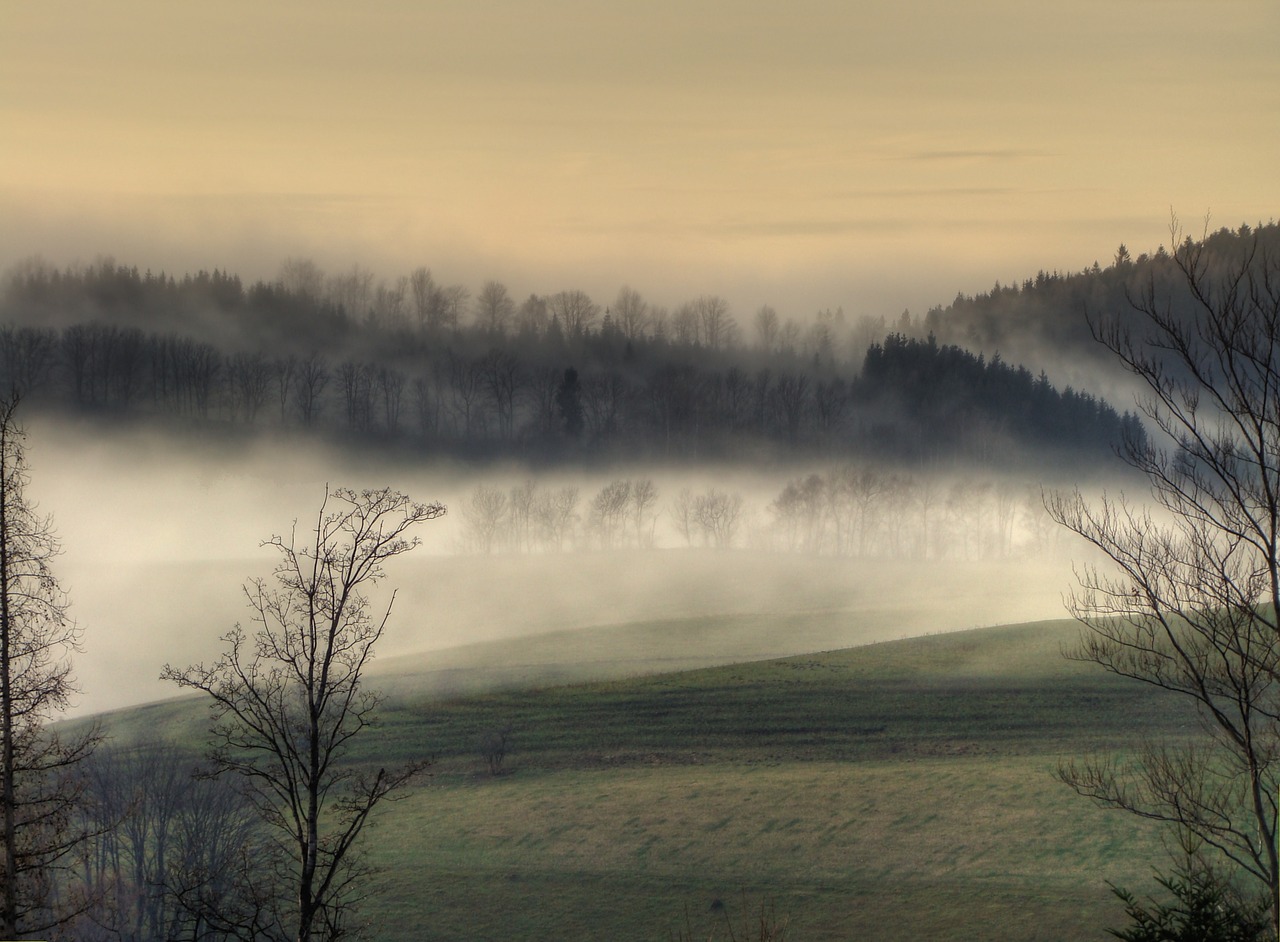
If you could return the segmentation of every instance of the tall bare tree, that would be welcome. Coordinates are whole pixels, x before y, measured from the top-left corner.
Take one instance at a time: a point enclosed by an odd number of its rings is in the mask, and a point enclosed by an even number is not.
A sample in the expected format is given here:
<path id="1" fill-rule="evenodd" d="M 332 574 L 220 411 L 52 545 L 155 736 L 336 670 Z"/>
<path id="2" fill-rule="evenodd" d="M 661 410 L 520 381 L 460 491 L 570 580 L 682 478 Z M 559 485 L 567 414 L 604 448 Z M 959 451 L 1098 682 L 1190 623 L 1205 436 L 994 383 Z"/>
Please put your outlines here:
<path id="1" fill-rule="evenodd" d="M 504 284 L 495 280 L 486 280 L 475 300 L 475 323 L 482 330 L 501 336 L 507 332 L 516 313 L 515 303 Z"/>
<path id="2" fill-rule="evenodd" d="M 1095 333 L 1144 387 L 1139 406 L 1160 440 L 1128 440 L 1121 457 L 1148 480 L 1153 507 L 1118 498 L 1089 502 L 1078 493 L 1052 496 L 1047 507 L 1057 521 L 1099 549 L 1112 565 L 1082 568 L 1071 610 L 1087 626 L 1076 656 L 1179 697 L 1194 706 L 1206 734 L 1199 742 L 1146 745 L 1128 765 L 1102 759 L 1065 764 L 1060 774 L 1074 789 L 1104 804 L 1176 826 L 1255 879 L 1271 900 L 1273 924 L 1280 925 L 1280 866 L 1276 844 L 1277 790 L 1280 785 L 1280 482 L 1280 260 L 1268 257 L 1255 243 L 1237 256 L 1214 256 L 1203 242 L 1183 241 L 1175 219 L 1171 252 L 1159 281 L 1154 275 L 1132 295 L 1131 314 L 1093 325 Z"/>
<path id="3" fill-rule="evenodd" d="M 272 580 L 252 579 L 244 588 L 255 628 L 251 636 L 239 625 L 223 637 L 227 649 L 215 663 L 179 669 L 166 665 L 162 677 L 211 697 L 213 742 L 208 758 L 215 772 L 236 774 L 260 820 L 278 836 L 279 859 L 257 860 L 252 886 L 276 888 L 241 929 L 260 937 L 310 942 L 359 931 L 352 921 L 370 872 L 357 844 L 374 809 L 417 776 L 426 763 L 414 760 L 398 768 L 362 769 L 349 756 L 352 745 L 374 722 L 379 698 L 364 687 L 364 672 L 388 621 L 391 605 L 376 616 L 363 590 L 383 578 L 383 563 L 414 548 L 418 542 L 408 531 L 446 513 L 441 504 L 419 504 L 390 489 L 359 492 L 343 489 L 327 493 L 317 516 L 311 542 L 299 545 L 295 534 L 266 541 L 280 556 Z"/>
<path id="4" fill-rule="evenodd" d="M 76 768 L 90 754 L 99 739 L 96 729 L 68 739 L 48 727 L 49 721 L 67 706 L 74 691 L 69 655 L 78 648 L 79 630 L 68 614 L 66 597 L 51 569 L 59 548 L 49 517 L 41 515 L 25 494 L 29 478 L 25 457 L 25 432 L 15 419 L 17 395 L 0 402 L 0 819 L 0 937 L 8 939 L 41 935 L 77 917 L 84 901 L 67 894 L 64 878 L 74 850 L 85 840 L 74 813 L 84 787 Z"/>

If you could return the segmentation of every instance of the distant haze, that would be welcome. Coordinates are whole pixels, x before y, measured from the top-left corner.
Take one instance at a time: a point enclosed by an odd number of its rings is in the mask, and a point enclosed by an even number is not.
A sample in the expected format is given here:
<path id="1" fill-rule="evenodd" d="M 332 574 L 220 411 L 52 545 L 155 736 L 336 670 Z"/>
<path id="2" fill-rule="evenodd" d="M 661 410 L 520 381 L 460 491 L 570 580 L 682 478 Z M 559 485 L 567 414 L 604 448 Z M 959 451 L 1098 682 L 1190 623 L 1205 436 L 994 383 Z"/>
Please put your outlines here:
<path id="1" fill-rule="evenodd" d="M 671 532 L 666 509 L 680 486 L 727 488 L 746 497 L 759 525 L 785 476 L 781 471 L 658 471 L 660 528 L 667 529 L 656 550 L 471 555 L 459 551 L 466 497 L 479 481 L 505 487 L 527 478 L 517 469 L 484 471 L 390 464 L 370 454 L 299 446 L 224 444 L 188 437 L 175 443 L 142 431 L 101 434 L 80 423 L 65 425 L 36 415 L 30 424 L 31 495 L 53 518 L 64 549 L 56 568 L 84 634 L 84 652 L 74 659 L 83 692 L 75 712 L 95 711 L 177 695 L 177 690 L 156 680 L 165 662 L 183 665 L 217 657 L 220 636 L 248 614 L 241 588 L 248 577 L 269 578 L 276 557 L 259 543 L 297 524 L 300 544 L 328 485 L 395 486 L 421 501 L 444 500 L 450 516 L 421 527 L 422 547 L 389 567 L 387 582 L 371 594 L 385 604 L 396 589 L 395 610 L 379 654 L 384 658 L 574 629 L 740 614 L 756 619 L 749 637 L 727 631 L 696 647 L 696 654 L 720 661 L 806 652 L 937 631 L 1063 615 L 1061 595 L 1071 579 L 1065 557 L 973 563 L 820 557 L 798 553 L 683 548 Z M 768 615 L 845 612 L 820 631 L 794 636 L 783 620 L 771 631 Z M 609 475 L 566 470 L 539 479 L 548 486 L 571 481 L 581 485 L 584 506 Z M 645 635 L 650 650 L 662 654 L 661 633 Z M 414 663 L 437 666 L 429 654 Z"/>
<path id="2" fill-rule="evenodd" d="M 850 315 L 913 311 L 1045 269 L 1077 270 L 1109 257 L 1120 241 L 1141 252 L 1161 243 L 1170 206 L 1190 220 L 1209 210 L 1225 225 L 1270 219 L 1280 203 L 1278 102 L 1280 7 L 1270 0 L 1025 3 L 1019 0 L 777 3 L 669 0 L 643 4 L 485 0 L 186 4 L 133 0 L 106 5 L 50 1 L 4 5 L 0 34 L 0 266 L 37 253 L 60 265 L 105 254 L 153 271 L 229 267 L 250 279 L 272 277 L 285 256 L 311 256 L 329 270 L 359 263 L 388 278 L 425 264 L 450 284 L 502 279 L 517 297 L 578 286 L 605 303 L 626 282 L 666 305 L 700 293 L 720 293 L 742 315 L 767 302 L 789 316 L 842 305 Z"/>

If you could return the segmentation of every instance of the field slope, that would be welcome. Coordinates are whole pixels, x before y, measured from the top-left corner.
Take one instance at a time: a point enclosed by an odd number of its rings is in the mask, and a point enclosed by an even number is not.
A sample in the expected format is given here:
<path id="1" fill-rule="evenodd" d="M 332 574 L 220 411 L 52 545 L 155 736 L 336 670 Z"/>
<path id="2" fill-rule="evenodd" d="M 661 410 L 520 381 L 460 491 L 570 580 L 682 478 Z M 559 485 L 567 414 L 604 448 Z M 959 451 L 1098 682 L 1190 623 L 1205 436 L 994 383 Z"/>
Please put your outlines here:
<path id="1" fill-rule="evenodd" d="M 489 691 L 443 698 L 439 686 L 397 674 L 378 737 L 359 759 L 380 764 L 423 753 L 436 758 L 430 780 L 378 818 L 371 839 L 375 861 L 386 869 L 369 911 L 378 940 L 664 940 L 688 926 L 701 939 L 719 922 L 765 904 L 790 922 L 792 941 L 868 939 L 1098 939 L 1121 918 L 1105 879 L 1147 890 L 1151 864 L 1163 862 L 1157 831 L 1096 808 L 1056 782 L 1052 773 L 1060 758 L 1130 746 L 1138 735 L 1189 736 L 1195 724 L 1175 703 L 1061 656 L 1079 633 L 1073 622 L 1048 622 L 937 635 L 818 654 L 567 686 L 515 687 L 510 676 L 458 682 L 458 688 Z M 114 715 L 119 732 L 167 727 L 185 739 L 199 731 L 198 713 L 187 700 Z M 475 745 L 486 731 L 510 725 L 514 746 L 501 775 L 491 776 Z"/>

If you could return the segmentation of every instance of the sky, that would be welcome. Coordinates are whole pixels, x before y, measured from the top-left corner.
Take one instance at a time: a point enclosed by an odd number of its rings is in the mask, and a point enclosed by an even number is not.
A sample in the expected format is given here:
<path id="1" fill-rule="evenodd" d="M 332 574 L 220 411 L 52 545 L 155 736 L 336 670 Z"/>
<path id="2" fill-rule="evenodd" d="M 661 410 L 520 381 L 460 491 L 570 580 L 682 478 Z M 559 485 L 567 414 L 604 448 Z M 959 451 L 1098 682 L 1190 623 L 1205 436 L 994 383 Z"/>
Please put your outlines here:
<path id="1" fill-rule="evenodd" d="M 424 264 L 445 284 L 502 280 L 517 297 L 580 287 L 605 304 L 626 283 L 663 305 L 710 293 L 726 297 L 741 321 L 764 302 L 790 316 L 825 308 L 891 316 L 1050 270 L 1108 263 L 1121 241 L 1138 254 L 1165 241 L 1171 210 L 1196 229 L 1207 212 L 1216 226 L 1270 221 L 1280 205 L 1280 5 L 1271 0 L 788 0 L 645 0 L 405 0 L 179 3 L 165 0 L 6 2 L 0 3 L 0 266 L 36 255 L 61 266 L 105 256 L 151 270 L 233 269 L 249 279 L 274 277 L 285 257 L 309 257 L 331 272 L 359 264 L 389 279 Z"/>

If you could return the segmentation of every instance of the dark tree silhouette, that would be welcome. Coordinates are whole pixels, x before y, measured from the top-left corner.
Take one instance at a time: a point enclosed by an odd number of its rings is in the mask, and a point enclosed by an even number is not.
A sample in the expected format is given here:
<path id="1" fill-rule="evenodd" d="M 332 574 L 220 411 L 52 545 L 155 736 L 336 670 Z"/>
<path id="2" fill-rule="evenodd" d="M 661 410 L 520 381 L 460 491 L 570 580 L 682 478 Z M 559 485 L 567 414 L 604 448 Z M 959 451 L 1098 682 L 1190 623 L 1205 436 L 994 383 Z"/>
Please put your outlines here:
<path id="1" fill-rule="evenodd" d="M 1058 521 L 1100 550 L 1114 566 L 1108 571 L 1084 566 L 1071 607 L 1086 629 L 1077 657 L 1183 698 L 1195 707 L 1207 735 L 1194 745 L 1146 745 L 1130 765 L 1101 760 L 1065 764 L 1060 775 L 1078 791 L 1102 803 L 1173 825 L 1258 882 L 1270 898 L 1273 928 L 1280 919 L 1280 867 L 1276 843 L 1277 790 L 1280 780 L 1280 415 L 1280 262 L 1254 239 L 1223 255 L 1190 240 L 1181 241 L 1175 220 L 1172 262 L 1184 277 L 1181 294 L 1167 295 L 1153 278 L 1133 298 L 1132 313 L 1093 325 L 1096 336 L 1147 389 L 1139 405 L 1159 437 L 1127 439 L 1121 456 L 1147 478 L 1155 508 L 1145 509 L 1120 498 L 1089 502 L 1079 493 L 1051 496 L 1048 509 Z"/>
<path id="2" fill-rule="evenodd" d="M 397 768 L 362 769 L 351 764 L 349 753 L 358 736 L 374 723 L 379 698 L 364 687 L 363 675 L 392 608 L 376 616 L 362 590 L 383 578 L 383 563 L 417 546 L 410 529 L 445 514 L 441 504 L 420 504 L 393 490 L 356 492 L 342 489 L 325 495 L 309 545 L 277 536 L 266 542 L 280 554 L 272 582 L 256 579 L 244 586 L 255 629 L 251 636 L 238 626 L 224 637 L 228 649 L 215 664 L 165 669 L 162 677 L 211 697 L 213 745 L 208 758 L 217 773 L 235 773 L 263 824 L 277 834 L 281 855 L 249 862 L 255 868 L 245 886 L 270 891 L 238 915 L 239 923 L 221 928 L 258 938 L 294 939 L 298 942 L 335 938 L 356 928 L 351 921 L 370 872 L 361 855 L 358 841 L 375 807 L 411 781 L 426 764 L 415 760 Z M 206 917 L 215 926 L 228 915 L 210 911 Z"/>
<path id="3" fill-rule="evenodd" d="M 24 494 L 29 480 L 24 451 L 25 432 L 16 420 L 17 395 L 0 402 L 0 819 L 0 938 L 39 936 L 76 918 L 86 901 L 62 886 L 74 853 L 87 837 L 75 814 L 83 789 L 76 767 L 90 755 L 99 738 L 96 728 L 69 738 L 49 728 L 51 718 L 66 707 L 74 691 L 69 654 L 78 648 L 79 631 L 68 615 L 66 597 L 51 569 L 59 549 L 49 517 L 42 516 Z"/>

